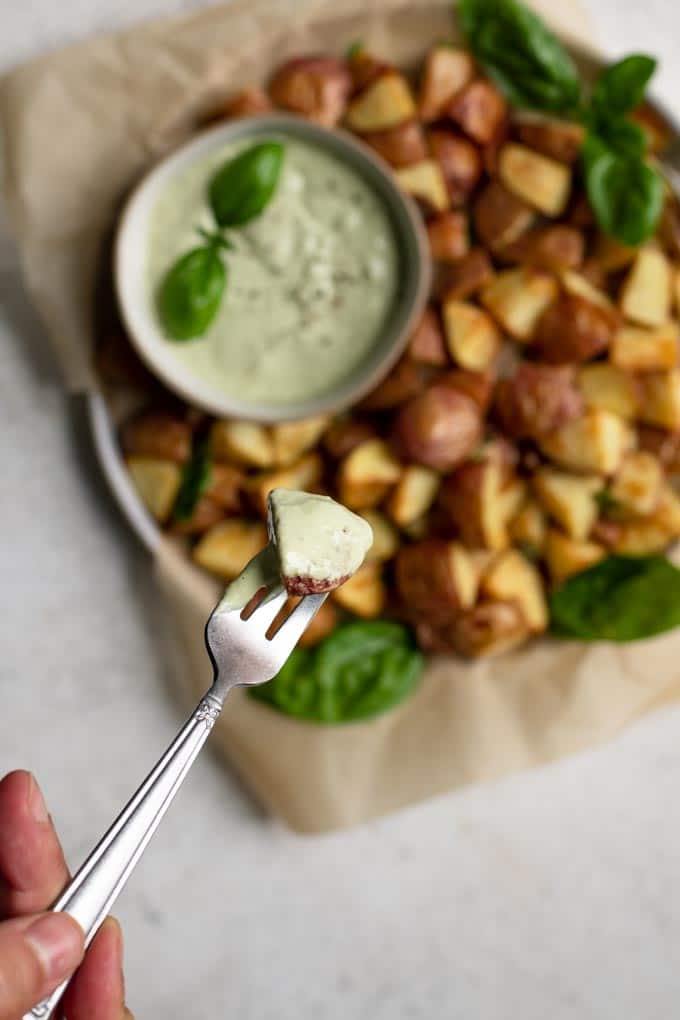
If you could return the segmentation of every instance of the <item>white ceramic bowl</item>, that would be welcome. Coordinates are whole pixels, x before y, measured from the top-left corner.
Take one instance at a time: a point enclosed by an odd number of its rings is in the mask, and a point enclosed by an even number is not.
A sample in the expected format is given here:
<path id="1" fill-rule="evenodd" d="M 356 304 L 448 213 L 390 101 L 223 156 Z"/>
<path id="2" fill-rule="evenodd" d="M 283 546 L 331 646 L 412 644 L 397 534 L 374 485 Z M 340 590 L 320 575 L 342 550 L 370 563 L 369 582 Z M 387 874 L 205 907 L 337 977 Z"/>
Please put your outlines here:
<path id="1" fill-rule="evenodd" d="M 221 417 L 238 417 L 269 422 L 338 411 L 350 406 L 374 387 L 397 361 L 427 300 L 431 274 L 428 244 L 420 215 L 414 203 L 398 189 L 389 167 L 350 134 L 323 129 L 301 118 L 280 114 L 269 114 L 223 124 L 201 134 L 158 164 L 137 186 L 125 206 L 117 231 L 114 258 L 114 279 L 121 313 L 132 342 L 144 362 L 165 385 L 188 402 Z M 339 384 L 321 396 L 289 406 L 241 401 L 223 390 L 189 374 L 162 333 L 149 293 L 146 262 L 151 218 L 157 200 L 167 183 L 187 166 L 234 140 L 259 139 L 272 135 L 294 137 L 314 143 L 352 167 L 380 196 L 388 213 L 394 232 L 400 258 L 398 291 L 385 326 L 366 362 Z"/>

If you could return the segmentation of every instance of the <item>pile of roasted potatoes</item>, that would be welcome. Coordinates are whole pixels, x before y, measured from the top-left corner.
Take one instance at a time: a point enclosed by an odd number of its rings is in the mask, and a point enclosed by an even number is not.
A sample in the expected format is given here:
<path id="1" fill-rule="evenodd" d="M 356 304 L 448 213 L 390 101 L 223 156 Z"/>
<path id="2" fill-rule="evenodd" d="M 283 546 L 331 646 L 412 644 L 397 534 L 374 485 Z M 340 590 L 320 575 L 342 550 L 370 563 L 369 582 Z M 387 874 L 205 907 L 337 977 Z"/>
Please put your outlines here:
<path id="1" fill-rule="evenodd" d="M 128 468 L 142 499 L 160 525 L 185 541 L 195 563 L 227 582 L 266 542 L 266 494 L 276 485 L 328 493 L 369 520 L 376 540 L 365 566 L 327 601 L 306 641 L 323 638 L 346 613 L 363 618 L 390 616 L 410 623 L 423 650 L 479 657 L 509 649 L 548 628 L 547 590 L 613 552 L 636 554 L 663 551 L 680 535 L 680 502 L 670 481 L 680 470 L 680 380 L 677 319 L 680 315 L 680 212 L 670 192 L 657 238 L 640 249 L 627 248 L 598 232 L 575 168 L 583 133 L 578 124 L 514 112 L 465 50 L 439 44 L 429 52 L 417 74 L 408 75 L 357 45 L 344 60 L 329 56 L 293 59 L 278 70 L 267 89 L 248 88 L 209 114 L 212 119 L 246 116 L 277 107 L 353 131 L 392 166 L 397 180 L 422 208 L 436 270 L 432 298 L 397 368 L 361 403 L 339 419 L 317 418 L 267 427 L 239 420 L 215 420 L 175 402 L 158 388 L 148 407 L 123 424 L 120 437 Z M 189 516 L 180 520 L 173 511 L 183 478 L 199 444 L 208 463 L 202 490 Z M 646 106 L 635 112 L 653 152 L 666 140 L 664 124 Z M 115 360 L 105 340 L 100 357 L 104 375 Z"/>

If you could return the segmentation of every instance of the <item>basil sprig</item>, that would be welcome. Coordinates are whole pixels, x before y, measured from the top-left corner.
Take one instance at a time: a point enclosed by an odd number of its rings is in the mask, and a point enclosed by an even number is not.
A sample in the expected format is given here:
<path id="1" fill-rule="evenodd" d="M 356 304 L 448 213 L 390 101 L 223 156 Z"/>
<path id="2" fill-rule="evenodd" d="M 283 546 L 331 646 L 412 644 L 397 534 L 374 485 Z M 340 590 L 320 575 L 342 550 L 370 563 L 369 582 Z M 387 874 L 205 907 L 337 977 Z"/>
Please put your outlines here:
<path id="1" fill-rule="evenodd" d="M 581 85 L 577 69 L 568 53 L 539 17 L 516 0 L 459 0 L 458 15 L 467 43 L 486 72 L 512 102 L 518 106 L 555 113 L 568 113 L 577 107 L 580 97 Z"/>
<path id="2" fill-rule="evenodd" d="M 644 131 L 627 116 L 643 101 L 646 87 L 656 68 L 656 61 L 648 56 L 635 53 L 602 71 L 586 101 L 577 70 L 567 51 L 539 17 L 515 0 L 460 0 L 459 15 L 466 42 L 489 76 L 515 105 L 580 120 L 588 129 L 581 160 L 586 191 L 597 220 L 603 231 L 626 245 L 637 246 L 655 233 L 663 207 L 664 183 L 660 173 L 646 161 Z"/>
<path id="3" fill-rule="evenodd" d="M 553 593 L 550 600 L 552 630 L 557 636 L 585 641 L 602 640 L 625 642 L 650 637 L 669 630 L 680 624 L 680 571 L 662 555 L 637 557 L 613 556 L 572 577 Z"/>
<path id="4" fill-rule="evenodd" d="M 174 340 L 189 340 L 204 334 L 217 314 L 227 285 L 227 270 L 220 252 L 232 248 L 230 241 L 220 231 L 228 227 L 241 227 L 261 213 L 274 196 L 283 161 L 284 147 L 280 142 L 268 141 L 254 145 L 220 167 L 208 185 L 208 200 L 218 231 L 196 229 L 204 243 L 183 255 L 171 266 L 162 280 L 157 299 L 161 323 L 167 335 Z"/>
<path id="5" fill-rule="evenodd" d="M 398 623 L 387 621 L 360 621 L 343 624 L 313 649 L 296 649 L 275 678 L 265 685 L 249 689 L 253 697 L 290 716 L 325 723 L 340 723 L 372 717 L 394 707 L 412 692 L 423 668 L 424 660 L 417 650 L 407 629 Z"/>
<path id="6" fill-rule="evenodd" d="M 203 441 L 198 444 L 183 468 L 182 476 L 172 515 L 175 521 L 182 522 L 190 519 L 200 498 L 212 482 L 212 463 L 207 442 Z"/>

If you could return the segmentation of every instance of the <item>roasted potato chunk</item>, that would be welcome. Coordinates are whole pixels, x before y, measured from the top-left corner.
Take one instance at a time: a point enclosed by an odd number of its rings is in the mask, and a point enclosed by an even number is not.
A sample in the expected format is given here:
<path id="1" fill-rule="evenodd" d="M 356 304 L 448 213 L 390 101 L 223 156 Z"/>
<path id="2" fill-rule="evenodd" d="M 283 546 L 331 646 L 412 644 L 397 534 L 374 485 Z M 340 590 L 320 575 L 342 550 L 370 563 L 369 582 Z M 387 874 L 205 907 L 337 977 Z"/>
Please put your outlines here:
<path id="1" fill-rule="evenodd" d="M 401 527 L 407 526 L 420 519 L 429 510 L 435 499 L 440 486 L 440 476 L 432 469 L 418 465 L 409 465 L 404 470 L 386 505 L 387 511 L 394 522 Z"/>
<path id="2" fill-rule="evenodd" d="M 449 620 L 459 611 L 474 605 L 479 582 L 479 573 L 467 551 L 458 543 L 435 538 L 428 538 L 419 542 L 402 547 L 397 554 L 395 565 L 396 586 L 401 598 L 411 611 L 426 614 L 434 621 Z"/>
<path id="3" fill-rule="evenodd" d="M 403 406 L 398 415 L 393 429 L 393 439 L 396 449 L 404 459 L 440 471 L 449 471 L 466 459 L 481 440 L 481 417 L 478 408 L 472 400 L 456 389 L 442 385 L 435 385 Z"/>
<path id="4" fill-rule="evenodd" d="M 586 361 L 604 352 L 609 347 L 618 325 L 617 314 L 575 295 L 563 294 L 544 311 L 538 321 L 532 341 L 532 351 L 539 359 L 552 364 L 567 364 Z"/>
<path id="5" fill-rule="evenodd" d="M 316 416 L 311 418 L 277 424 L 272 427 L 272 438 L 274 449 L 275 463 L 279 466 L 287 466 L 291 464 L 310 449 L 316 445 L 330 423 L 328 416 Z"/>
<path id="6" fill-rule="evenodd" d="M 544 554 L 547 567 L 552 579 L 556 584 L 560 584 L 570 577 L 583 571 L 601 560 L 608 554 L 605 547 L 595 542 L 578 540 L 564 534 L 556 529 L 550 529 L 547 534 Z"/>
<path id="7" fill-rule="evenodd" d="M 543 271 L 529 267 L 504 271 L 498 274 L 482 291 L 480 300 L 483 305 L 494 317 L 502 328 L 515 339 L 521 342 L 529 342 L 533 337 L 543 313 L 556 298 L 558 293 L 558 285 L 554 277 Z"/>
<path id="8" fill-rule="evenodd" d="M 522 506 L 509 523 L 509 533 L 512 543 L 536 556 L 540 555 L 544 549 L 548 526 L 546 515 L 539 503 L 529 498 Z"/>
<path id="9" fill-rule="evenodd" d="M 629 266 L 636 256 L 637 249 L 628 246 L 605 234 L 598 234 L 595 245 L 593 256 L 605 274 L 615 273 Z"/>
<path id="10" fill-rule="evenodd" d="M 395 70 L 394 66 L 370 52 L 362 44 L 353 46 L 347 57 L 347 63 L 352 79 L 354 92 L 358 93 L 363 91 L 381 77 Z"/>
<path id="11" fill-rule="evenodd" d="M 140 414 L 125 424 L 121 430 L 121 442 L 124 452 L 130 456 L 172 461 L 181 464 L 190 458 L 192 446 L 192 431 L 188 423 L 180 417 L 164 411 L 148 411 Z"/>
<path id="12" fill-rule="evenodd" d="M 499 382 L 496 389 L 495 404 L 498 417 L 504 430 L 515 438 L 538 439 L 578 418 L 583 412 L 583 402 L 575 384 L 575 374 L 572 366 L 548 366 L 525 362 L 520 364 L 514 376 Z"/>
<path id="13" fill-rule="evenodd" d="M 561 525 L 571 538 L 582 541 L 587 538 L 598 516 L 598 505 L 595 498 L 596 493 L 602 489 L 602 480 L 596 476 L 575 476 L 548 467 L 539 469 L 532 479 L 532 489 L 539 502 L 557 524 Z"/>
<path id="14" fill-rule="evenodd" d="M 531 265 L 537 268 L 553 271 L 579 268 L 583 263 L 585 247 L 585 240 L 583 232 L 569 225 L 552 224 L 544 227 L 533 228 L 516 240 L 500 249 L 499 256 L 504 262 Z"/>
<path id="15" fill-rule="evenodd" d="M 680 432 L 669 432 L 665 430 L 648 426 L 641 426 L 638 431 L 638 444 L 641 449 L 649 452 L 659 459 L 665 471 L 670 475 L 680 475 Z"/>
<path id="16" fill-rule="evenodd" d="M 499 176 L 505 187 L 523 201 L 545 215 L 553 218 L 561 215 L 567 206 L 571 189 L 571 171 L 567 166 L 524 146 L 512 142 L 505 145 L 499 155 Z"/>
<path id="17" fill-rule="evenodd" d="M 666 322 L 670 314 L 672 291 L 672 273 L 670 261 L 662 251 L 652 247 L 647 247 L 639 250 L 623 285 L 620 297 L 621 309 L 626 317 L 639 325 L 651 327 L 660 327 Z"/>
<path id="18" fill-rule="evenodd" d="M 285 63 L 276 73 L 270 85 L 270 95 L 276 105 L 303 115 L 326 127 L 334 127 L 344 116 L 352 86 L 352 79 L 349 71 L 344 63 L 331 56 L 311 56 L 293 59 Z"/>
<path id="19" fill-rule="evenodd" d="M 673 136 L 673 130 L 667 119 L 648 103 L 644 102 L 628 115 L 642 128 L 646 138 L 647 150 L 652 153 L 659 153 L 666 149 L 670 143 Z"/>
<path id="20" fill-rule="evenodd" d="M 420 119 L 426 123 L 439 119 L 464 87 L 472 80 L 475 71 L 473 59 L 467 51 L 446 46 L 436 46 L 427 55 L 421 80 L 418 106 Z"/>
<path id="21" fill-rule="evenodd" d="M 642 516 L 650 515 L 659 503 L 663 479 L 663 472 L 659 460 L 649 453 L 642 451 L 634 451 L 626 455 L 608 490 L 610 496 L 624 513 Z"/>
<path id="22" fill-rule="evenodd" d="M 322 462 L 318 453 L 312 452 L 305 455 L 293 464 L 275 471 L 262 473 L 248 479 L 244 486 L 252 500 L 254 507 L 264 515 L 267 511 L 267 499 L 270 491 L 275 488 L 286 488 L 303 490 L 315 490 L 320 482 L 322 474 Z"/>
<path id="23" fill-rule="evenodd" d="M 222 105 L 212 109 L 203 122 L 207 122 L 225 119 L 234 119 L 256 115 L 269 112 L 272 108 L 272 103 L 266 92 L 258 86 L 250 86 L 229 97 Z"/>
<path id="24" fill-rule="evenodd" d="M 449 131 L 440 129 L 429 132 L 428 138 L 433 158 L 439 163 L 445 182 L 451 204 L 456 207 L 463 205 L 468 199 L 479 181 L 483 170 L 481 156 L 478 149 L 468 140 Z"/>
<path id="25" fill-rule="evenodd" d="M 659 426 L 671 430 L 680 429 L 680 370 L 674 369 L 669 371 L 656 373 L 650 373 L 639 377 L 642 393 L 642 404 L 640 412 L 640 420 L 647 424 Z"/>
<path id="26" fill-rule="evenodd" d="M 140 498 L 147 509 L 156 520 L 162 523 L 167 520 L 172 510 L 181 482 L 181 469 L 175 462 L 158 458 L 135 456 L 131 456 L 126 459 L 127 468 Z"/>
<path id="27" fill-rule="evenodd" d="M 326 451 L 331 458 L 338 460 L 342 459 L 363 442 L 375 438 L 375 429 L 367 422 L 351 418 L 336 420 L 329 428 L 324 436 L 323 443 Z"/>
<path id="28" fill-rule="evenodd" d="M 444 300 L 464 300 L 472 296 L 482 289 L 493 277 L 493 266 L 487 253 L 481 248 L 474 248 L 452 266 L 447 269 L 446 281 L 444 287 Z"/>
<path id="29" fill-rule="evenodd" d="M 652 518 L 633 521 L 618 525 L 612 533 L 612 539 L 608 546 L 612 551 L 623 555 L 640 556 L 663 552 L 675 536 L 666 528 Z"/>
<path id="30" fill-rule="evenodd" d="M 464 213 L 457 211 L 447 211 L 430 218 L 426 225 L 431 254 L 434 259 L 443 262 L 455 262 L 466 254 L 469 248 L 469 232 L 467 218 Z"/>
<path id="31" fill-rule="evenodd" d="M 382 439 L 371 439 L 354 448 L 341 463 L 338 472 L 338 484 L 340 501 L 352 510 L 360 510 L 370 508 L 380 502 L 390 487 L 398 481 L 402 472 L 402 467 L 387 444 Z"/>
<path id="32" fill-rule="evenodd" d="M 374 618 L 380 615 L 384 608 L 387 598 L 387 591 L 381 575 L 380 564 L 373 562 L 365 563 L 354 575 L 333 591 L 332 597 L 341 607 L 357 616 L 366 619 Z"/>
<path id="33" fill-rule="evenodd" d="M 614 413 L 627 420 L 631 420 L 636 417 L 640 407 L 641 395 L 639 384 L 635 378 L 617 366 L 603 362 L 598 362 L 580 367 L 578 374 L 578 388 L 587 406 L 591 408 L 599 408 Z M 614 338 L 612 353 L 617 342 Z"/>
<path id="34" fill-rule="evenodd" d="M 471 82 L 460 91 L 449 105 L 446 112 L 472 140 L 481 145 L 486 145 L 491 143 L 504 126 L 507 118 L 507 105 L 500 91 L 489 81 L 479 79 Z"/>
<path id="35" fill-rule="evenodd" d="M 514 602 L 496 602 L 483 602 L 456 618 L 453 625 L 452 642 L 455 649 L 459 654 L 469 658 L 490 657 L 502 654 L 524 643 L 530 635 L 530 629 L 519 606 Z"/>
<path id="36" fill-rule="evenodd" d="M 172 521 L 171 530 L 174 535 L 198 535 L 205 532 L 222 520 L 226 517 L 224 508 L 208 496 L 203 495 L 198 500 L 190 516 L 185 519 Z"/>
<path id="37" fill-rule="evenodd" d="M 394 71 L 390 71 L 381 75 L 351 101 L 347 110 L 346 120 L 351 129 L 362 134 L 389 129 L 414 117 L 416 113 L 416 105 L 409 84 L 404 76 Z"/>
<path id="38" fill-rule="evenodd" d="M 559 275 L 562 288 L 566 294 L 581 298 L 592 304 L 610 311 L 614 311 L 614 305 L 605 292 L 595 287 L 582 273 L 571 270 L 562 270 Z"/>
<path id="39" fill-rule="evenodd" d="M 339 621 L 339 613 L 332 601 L 326 600 L 320 607 L 313 619 L 307 626 L 298 643 L 299 647 L 313 647 L 318 644 L 335 629 Z"/>
<path id="40" fill-rule="evenodd" d="M 384 160 L 394 167 L 398 168 L 421 162 L 427 158 L 428 153 L 423 129 L 421 123 L 413 119 L 385 129 L 364 134 L 361 139 L 379 154 Z"/>
<path id="41" fill-rule="evenodd" d="M 527 111 L 521 111 L 516 115 L 515 126 L 518 138 L 525 146 L 557 161 L 572 166 L 578 158 L 585 136 L 585 129 L 580 123 L 558 119 Z"/>
<path id="42" fill-rule="evenodd" d="M 220 420 L 213 424 L 210 434 L 210 449 L 212 456 L 216 459 L 243 465 L 264 468 L 274 465 L 276 461 L 276 455 L 271 435 L 266 427 L 256 423 L 234 420 Z"/>
<path id="43" fill-rule="evenodd" d="M 680 537 L 680 497 L 669 483 L 662 481 L 658 502 L 652 515 L 655 522 L 666 528 L 673 539 Z"/>
<path id="44" fill-rule="evenodd" d="M 193 550 L 193 559 L 201 566 L 226 580 L 231 580 L 238 576 L 247 564 L 267 543 L 266 527 L 262 522 L 236 518 L 232 518 L 216 525 L 201 538 Z"/>
<path id="45" fill-rule="evenodd" d="M 532 227 L 535 221 L 535 213 L 532 207 L 512 193 L 499 180 L 495 179 L 489 182 L 476 200 L 473 210 L 473 221 L 476 232 L 484 245 L 495 253 L 501 252 L 504 247 L 515 242 Z"/>
<path id="46" fill-rule="evenodd" d="M 210 468 L 210 478 L 204 495 L 212 500 L 225 511 L 236 514 L 241 508 L 241 496 L 246 480 L 245 474 L 240 470 L 230 465 L 213 463 Z"/>
<path id="47" fill-rule="evenodd" d="M 499 331 L 490 316 L 483 310 L 471 303 L 449 299 L 442 305 L 442 312 L 446 339 L 449 351 L 455 362 L 463 368 L 471 371 L 482 372 L 490 367 L 499 353 L 501 340 Z"/>
<path id="48" fill-rule="evenodd" d="M 519 606 L 530 629 L 537 634 L 544 631 L 548 624 L 548 613 L 542 579 L 536 567 L 517 550 L 509 549 L 500 555 L 482 577 L 481 592 L 492 600 L 514 602 Z"/>
<path id="49" fill-rule="evenodd" d="M 674 368 L 678 362 L 678 345 L 680 336 L 677 325 L 671 321 L 652 330 L 629 326 L 618 329 L 613 338 L 609 355 L 611 363 L 626 371 L 633 373 L 665 370 Z"/>
<path id="50" fill-rule="evenodd" d="M 471 399 L 479 409 L 482 415 L 486 414 L 490 405 L 493 393 L 494 383 L 492 375 L 487 372 L 475 372 L 461 369 L 449 372 L 440 378 L 439 383 L 456 389 Z"/>
<path id="51" fill-rule="evenodd" d="M 414 361 L 434 366 L 442 366 L 449 363 L 443 330 L 438 313 L 433 306 L 429 305 L 425 309 L 417 326 L 410 340 L 408 350 L 408 358 Z"/>
<path id="52" fill-rule="evenodd" d="M 372 509 L 366 509 L 359 514 L 369 523 L 373 533 L 373 543 L 366 556 L 366 562 L 381 562 L 391 559 L 398 551 L 400 544 L 400 538 L 397 530 L 387 516 L 378 510 Z"/>
<path id="53" fill-rule="evenodd" d="M 454 527 L 465 545 L 471 548 L 500 551 L 509 545 L 506 511 L 500 499 L 503 473 L 499 464 L 492 459 L 477 463 L 469 462 L 463 465 L 443 482 L 440 503 L 444 515 L 450 525 Z"/>
<path id="54" fill-rule="evenodd" d="M 430 379 L 432 372 L 428 365 L 406 357 L 401 359 L 387 377 L 361 401 L 360 407 L 366 411 L 385 411 L 399 406 L 422 391 Z"/>
<path id="55" fill-rule="evenodd" d="M 626 452 L 630 450 L 634 438 L 628 425 L 623 419 L 607 411 L 596 409 L 591 409 L 579 418 L 542 437 L 539 444 L 544 453 L 560 465 L 578 472 L 608 475 L 617 471 Z"/>
<path id="56" fill-rule="evenodd" d="M 427 159 L 418 163 L 396 170 L 395 175 L 397 182 L 402 189 L 423 204 L 428 211 L 442 212 L 448 208 L 450 203 L 445 181 L 439 163 L 431 159 Z"/>

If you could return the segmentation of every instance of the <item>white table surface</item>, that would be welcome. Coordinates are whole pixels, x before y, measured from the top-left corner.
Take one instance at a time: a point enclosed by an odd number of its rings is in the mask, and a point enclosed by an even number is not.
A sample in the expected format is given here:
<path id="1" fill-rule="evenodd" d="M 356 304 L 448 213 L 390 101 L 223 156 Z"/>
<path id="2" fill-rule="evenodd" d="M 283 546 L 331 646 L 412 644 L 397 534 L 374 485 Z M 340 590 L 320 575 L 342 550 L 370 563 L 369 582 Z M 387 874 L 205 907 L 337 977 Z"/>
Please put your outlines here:
<path id="1" fill-rule="evenodd" d="M 540 771 L 431 802 L 359 830 L 317 839 L 295 837 L 261 814 L 217 760 L 201 760 L 120 902 L 118 912 L 126 928 L 129 1002 L 141 1020 L 197 1020 L 221 1016 L 249 1020 L 546 1020 L 666 1020 L 677 1013 L 680 996 L 680 710 L 659 715 L 636 726 L 610 746 Z M 99 836 L 180 721 L 166 688 L 148 607 L 147 562 L 113 509 L 58 385 L 44 337 L 23 295 L 11 243 L 0 238 L 0 441 L 2 481 L 0 488 L 0 773 L 19 765 L 34 769 L 44 784 L 71 861 L 76 864 Z M 159 0 L 8 0 L 3 6 L 0 67 L 7 67 L 48 47 L 189 4 Z M 664 58 L 658 90 L 671 104 L 680 84 L 675 45 L 680 33 L 680 8 L 667 0 L 649 0 L 635 6 L 615 0 L 591 0 L 600 39 L 611 56 L 641 48 Z"/>

